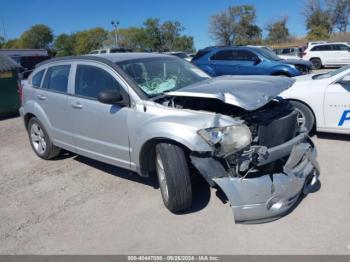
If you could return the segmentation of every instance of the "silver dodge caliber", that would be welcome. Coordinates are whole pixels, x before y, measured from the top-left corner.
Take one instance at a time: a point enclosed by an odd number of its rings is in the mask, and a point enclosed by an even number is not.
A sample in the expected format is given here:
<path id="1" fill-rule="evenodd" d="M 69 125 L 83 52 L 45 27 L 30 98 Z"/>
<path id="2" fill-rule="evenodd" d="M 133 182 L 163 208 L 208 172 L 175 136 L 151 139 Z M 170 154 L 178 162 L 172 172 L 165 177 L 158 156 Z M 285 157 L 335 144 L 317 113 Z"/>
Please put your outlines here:
<path id="1" fill-rule="evenodd" d="M 225 76 L 212 78 L 190 63 L 173 56 L 147 53 L 121 53 L 91 56 L 68 57 L 49 60 L 38 65 L 21 89 L 22 106 L 20 110 L 34 152 L 43 159 L 55 158 L 64 149 L 94 159 L 134 171 L 143 177 L 157 173 L 161 194 L 165 205 L 171 212 L 177 212 L 190 208 L 192 201 L 191 176 L 198 172 L 211 186 L 220 187 L 226 195 L 232 207 L 236 222 L 246 223 L 271 221 L 282 216 L 291 210 L 301 196 L 317 190 L 319 186 L 319 166 L 316 160 L 316 149 L 304 130 L 298 126 L 297 114 L 289 103 L 279 98 L 279 94 L 291 86 L 295 80 L 287 78 L 268 76 Z"/>

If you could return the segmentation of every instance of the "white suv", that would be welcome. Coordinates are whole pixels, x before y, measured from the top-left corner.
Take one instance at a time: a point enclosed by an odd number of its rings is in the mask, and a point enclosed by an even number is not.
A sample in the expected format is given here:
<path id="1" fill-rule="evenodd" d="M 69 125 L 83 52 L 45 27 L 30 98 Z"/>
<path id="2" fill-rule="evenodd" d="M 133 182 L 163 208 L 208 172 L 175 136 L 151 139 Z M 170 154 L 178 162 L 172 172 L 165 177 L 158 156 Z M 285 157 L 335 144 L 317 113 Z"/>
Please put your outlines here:
<path id="1" fill-rule="evenodd" d="M 329 67 L 340 66 L 350 64 L 350 47 L 349 43 L 340 42 L 338 43 L 325 43 L 313 45 L 309 46 L 303 53 L 303 59 L 312 62 L 314 69 L 319 69 L 323 67 Z"/>

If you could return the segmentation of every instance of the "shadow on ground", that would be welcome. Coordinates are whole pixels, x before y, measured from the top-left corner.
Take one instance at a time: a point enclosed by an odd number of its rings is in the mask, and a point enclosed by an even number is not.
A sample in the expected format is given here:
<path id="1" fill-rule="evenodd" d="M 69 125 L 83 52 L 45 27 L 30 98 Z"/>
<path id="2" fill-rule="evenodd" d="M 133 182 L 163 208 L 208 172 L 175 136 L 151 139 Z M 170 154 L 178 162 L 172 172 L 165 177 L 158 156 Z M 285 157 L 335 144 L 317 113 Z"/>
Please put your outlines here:
<path id="1" fill-rule="evenodd" d="M 128 170 L 88 158 L 74 154 L 70 152 L 65 151 L 58 157 L 52 160 L 60 160 L 70 158 L 74 158 L 74 160 L 106 173 L 120 178 L 125 179 L 142 184 L 146 185 L 158 190 L 159 188 L 158 182 L 157 178 L 155 174 L 149 177 L 142 177 L 135 173 Z M 177 213 L 177 215 L 180 215 L 197 212 L 205 208 L 210 201 L 211 193 L 210 188 L 207 182 L 199 175 L 194 175 L 192 181 L 192 187 L 193 195 L 192 206 L 188 210 L 181 212 Z M 160 191 L 158 196 L 161 197 Z"/>
<path id="2" fill-rule="evenodd" d="M 318 139 L 322 139 L 337 140 L 346 141 L 350 141 L 350 135 L 343 134 L 329 133 L 317 133 L 316 135 Z"/>

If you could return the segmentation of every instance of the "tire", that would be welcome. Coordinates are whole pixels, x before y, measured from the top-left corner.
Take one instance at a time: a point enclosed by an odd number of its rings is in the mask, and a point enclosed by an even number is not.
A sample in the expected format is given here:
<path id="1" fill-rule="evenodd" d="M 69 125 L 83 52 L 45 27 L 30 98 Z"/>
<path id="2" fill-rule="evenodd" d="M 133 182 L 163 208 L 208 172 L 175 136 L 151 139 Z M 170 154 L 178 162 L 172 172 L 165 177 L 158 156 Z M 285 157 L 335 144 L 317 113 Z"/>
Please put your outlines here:
<path id="1" fill-rule="evenodd" d="M 188 163 L 182 148 L 176 145 L 167 143 L 160 143 L 156 145 L 155 155 L 155 161 L 156 171 L 158 178 L 159 185 L 164 205 L 166 206 L 168 210 L 174 213 L 188 209 L 192 204 L 192 189 Z"/>
<path id="2" fill-rule="evenodd" d="M 314 130 L 315 122 L 315 118 L 313 113 L 309 108 L 309 107 L 302 103 L 297 101 L 290 101 L 290 102 L 295 108 L 298 114 L 298 123 L 300 127 L 305 127 L 307 131 L 307 133 L 312 134 L 312 133 Z"/>
<path id="3" fill-rule="evenodd" d="M 318 58 L 313 58 L 309 61 L 312 63 L 313 67 L 313 69 L 316 69 L 317 70 L 322 68 L 322 63 L 320 59 Z"/>
<path id="4" fill-rule="evenodd" d="M 53 145 L 45 129 L 39 120 L 35 117 L 34 117 L 29 120 L 28 127 L 28 134 L 30 142 L 32 148 L 36 154 L 38 156 L 43 159 L 47 160 L 56 157 L 60 154 L 60 149 Z"/>

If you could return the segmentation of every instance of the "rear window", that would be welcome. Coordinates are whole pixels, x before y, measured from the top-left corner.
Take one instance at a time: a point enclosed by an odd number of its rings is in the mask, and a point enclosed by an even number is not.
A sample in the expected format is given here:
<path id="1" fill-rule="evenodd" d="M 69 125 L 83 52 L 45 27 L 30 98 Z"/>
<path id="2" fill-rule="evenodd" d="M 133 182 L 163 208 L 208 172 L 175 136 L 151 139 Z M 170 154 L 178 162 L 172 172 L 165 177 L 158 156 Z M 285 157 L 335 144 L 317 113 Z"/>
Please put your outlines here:
<path id="1" fill-rule="evenodd" d="M 210 52 L 210 50 L 199 50 L 192 59 L 192 61 L 198 60 L 199 59 Z"/>
<path id="2" fill-rule="evenodd" d="M 330 51 L 332 50 L 331 45 L 321 45 L 319 46 L 315 46 L 310 50 L 313 51 Z"/>
<path id="3" fill-rule="evenodd" d="M 41 83 L 44 73 L 45 70 L 44 69 L 40 71 L 33 75 L 32 80 L 32 86 L 35 87 L 40 87 L 41 85 Z"/>

